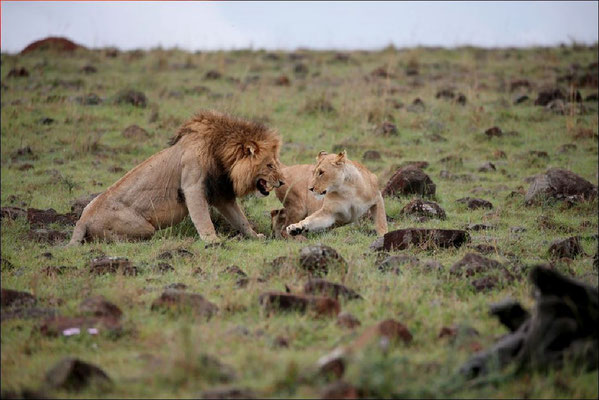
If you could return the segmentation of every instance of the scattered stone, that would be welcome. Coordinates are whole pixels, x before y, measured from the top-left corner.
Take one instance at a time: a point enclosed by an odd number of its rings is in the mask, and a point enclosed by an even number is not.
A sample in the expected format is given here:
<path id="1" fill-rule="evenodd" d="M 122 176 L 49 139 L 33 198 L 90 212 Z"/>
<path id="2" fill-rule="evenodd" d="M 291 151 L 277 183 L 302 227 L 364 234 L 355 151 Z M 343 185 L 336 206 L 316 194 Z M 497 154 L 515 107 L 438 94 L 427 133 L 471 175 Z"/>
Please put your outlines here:
<path id="1" fill-rule="evenodd" d="M 32 294 L 25 292 L 2 288 L 1 291 L 1 307 L 3 310 L 8 307 L 16 307 L 31 306 L 36 304 L 36 298 Z"/>
<path id="2" fill-rule="evenodd" d="M 294 67 L 294 73 L 297 75 L 306 75 L 309 71 L 309 70 L 306 64 L 302 63 L 296 63 Z"/>
<path id="3" fill-rule="evenodd" d="M 459 203 L 461 203 L 466 204 L 467 208 L 472 209 L 472 210 L 481 208 L 492 209 L 493 207 L 492 203 L 486 200 L 478 198 L 464 197 L 466 198 L 461 198 L 457 200 L 455 200 Z"/>
<path id="4" fill-rule="evenodd" d="M 495 254 L 499 252 L 498 248 L 496 246 L 488 244 L 476 244 L 469 247 L 476 251 L 482 254 L 486 255 L 491 254 Z"/>
<path id="5" fill-rule="evenodd" d="M 186 291 L 166 289 L 158 299 L 154 300 L 151 306 L 151 311 L 157 311 L 168 310 L 179 314 L 185 312 L 191 312 L 195 315 L 209 318 L 218 312 L 218 307 L 199 294 L 184 292 Z"/>
<path id="6" fill-rule="evenodd" d="M 444 267 L 440 262 L 436 260 L 431 259 L 424 261 L 421 265 L 421 269 L 428 272 L 440 272 L 444 271 Z"/>
<path id="7" fill-rule="evenodd" d="M 558 88 L 543 88 L 539 93 L 537 98 L 533 104 L 541 106 L 546 106 L 552 101 L 557 99 L 566 101 L 566 96 L 562 90 Z"/>
<path id="8" fill-rule="evenodd" d="M 26 218 L 27 214 L 26 210 L 23 209 L 18 207 L 13 207 L 8 206 L 4 207 L 1 207 L 1 210 L 0 219 L 8 218 L 6 219 L 14 220 L 18 218 Z"/>
<path id="9" fill-rule="evenodd" d="M 383 196 L 399 196 L 415 194 L 423 196 L 434 196 L 436 191 L 436 186 L 427 174 L 420 169 L 412 165 L 408 165 L 397 170 L 391 178 L 390 178 L 382 192 Z"/>
<path id="10" fill-rule="evenodd" d="M 137 275 L 138 271 L 127 258 L 123 257 L 102 257 L 100 258 L 96 258 L 91 261 L 89 269 L 90 273 L 98 275 L 103 275 L 107 273 L 113 273 L 111 274 L 119 273 L 128 276 L 133 276 Z"/>
<path id="11" fill-rule="evenodd" d="M 501 263 L 495 260 L 488 258 L 476 253 L 467 253 L 462 259 L 458 261 L 451 267 L 450 272 L 452 274 L 462 276 L 471 277 L 480 273 L 495 270 L 501 270 L 508 274 L 510 274 Z"/>
<path id="12" fill-rule="evenodd" d="M 16 78 L 27 77 L 29 76 L 29 72 L 26 68 L 22 67 L 14 67 L 16 68 L 12 68 L 6 76 L 6 78 Z"/>
<path id="13" fill-rule="evenodd" d="M 496 287 L 498 283 L 498 280 L 496 276 L 485 276 L 471 280 L 471 284 L 474 288 L 476 292 L 488 291 Z"/>
<path id="14" fill-rule="evenodd" d="M 186 284 L 182 283 L 170 283 L 172 284 L 165 285 L 164 288 L 166 290 L 172 289 L 173 290 L 185 290 L 189 287 Z"/>
<path id="15" fill-rule="evenodd" d="M 247 274 L 237 266 L 235 265 L 230 265 L 223 270 L 224 273 L 234 275 L 241 277 L 247 277 Z"/>
<path id="16" fill-rule="evenodd" d="M 95 66 L 91 65 L 88 64 L 88 65 L 83 66 L 80 71 L 86 74 L 88 74 L 97 73 L 97 69 Z"/>
<path id="17" fill-rule="evenodd" d="M 144 93 L 142 92 L 130 89 L 126 89 L 118 92 L 114 101 L 118 104 L 128 104 L 132 105 L 136 107 L 145 108 L 147 104 L 147 99 Z"/>
<path id="18" fill-rule="evenodd" d="M 496 171 L 496 168 L 494 164 L 490 162 L 487 162 L 478 168 L 478 172 L 492 172 Z"/>
<path id="19" fill-rule="evenodd" d="M 83 105 L 99 105 L 102 103 L 102 99 L 97 95 L 94 93 L 90 93 L 78 98 L 77 96 L 76 101 L 79 103 Z"/>
<path id="20" fill-rule="evenodd" d="M 464 163 L 461 157 L 453 154 L 447 156 L 440 159 L 439 162 L 449 166 L 460 166 Z"/>
<path id="21" fill-rule="evenodd" d="M 461 230 L 431 229 L 424 229 L 411 228 L 392 231 L 384 235 L 384 240 L 383 249 L 388 251 L 391 250 L 405 250 L 411 245 L 418 246 L 427 249 L 437 247 L 445 248 L 452 247 L 459 247 L 470 240 L 469 234 L 465 231 Z"/>
<path id="22" fill-rule="evenodd" d="M 377 127 L 375 131 L 376 134 L 386 137 L 391 136 L 396 136 L 398 133 L 397 126 L 392 123 L 388 121 L 385 121 Z"/>
<path id="23" fill-rule="evenodd" d="M 303 289 L 304 293 L 312 295 L 318 295 L 329 296 L 337 299 L 341 297 L 347 300 L 358 299 L 362 299 L 362 297 L 352 289 L 340 284 L 331 282 L 321 279 L 310 279 L 305 284 Z"/>
<path id="24" fill-rule="evenodd" d="M 29 223 L 32 227 L 43 227 L 49 224 L 56 223 L 66 225 L 75 225 L 77 220 L 77 216 L 72 213 L 62 214 L 58 214 L 55 210 L 51 208 L 46 210 L 37 209 L 33 208 L 27 208 L 27 219 Z"/>
<path id="25" fill-rule="evenodd" d="M 498 318 L 500 322 L 512 332 L 517 331 L 523 323 L 530 318 L 530 313 L 523 308 L 518 302 L 510 299 L 505 300 L 491 305 L 489 313 Z"/>
<path id="26" fill-rule="evenodd" d="M 335 113 L 336 111 L 334 107 L 330 101 L 323 97 L 318 97 L 320 98 L 308 99 L 303 108 L 303 112 L 310 114 L 315 114 L 322 113 L 326 114 L 331 113 Z"/>
<path id="27" fill-rule="evenodd" d="M 153 267 L 153 271 L 156 273 L 163 274 L 175 271 L 175 270 L 170 264 L 163 262 L 159 263 Z"/>
<path id="28" fill-rule="evenodd" d="M 597 102 L 599 100 L 599 96 L 597 92 L 595 93 L 589 94 L 589 95 L 585 97 L 584 101 L 587 102 L 593 101 Z"/>
<path id="29" fill-rule="evenodd" d="M 428 219 L 435 219 L 446 220 L 446 214 L 444 210 L 436 203 L 431 201 L 427 201 L 420 199 L 414 199 L 404 206 L 400 212 L 401 215 L 418 216 L 422 222 Z"/>
<path id="30" fill-rule="evenodd" d="M 346 328 L 353 329 L 361 325 L 361 322 L 352 314 L 346 311 L 339 313 L 337 317 L 337 325 L 341 326 Z"/>
<path id="31" fill-rule="evenodd" d="M 400 266 L 406 264 L 414 266 L 419 263 L 419 259 L 415 257 L 408 255 L 393 255 L 386 258 L 377 265 L 377 269 L 381 272 L 393 272 L 400 275 L 401 271 Z"/>
<path id="32" fill-rule="evenodd" d="M 61 275 L 62 275 L 67 271 L 71 270 L 75 270 L 75 268 L 73 267 L 61 266 L 45 266 L 41 271 L 42 274 L 48 277 L 55 277 Z"/>
<path id="33" fill-rule="evenodd" d="M 468 230 L 475 231 L 489 230 L 496 229 L 496 227 L 492 225 L 479 223 L 477 224 L 471 224 L 467 225 L 466 229 Z"/>
<path id="34" fill-rule="evenodd" d="M 55 244 L 59 242 L 62 242 L 68 239 L 67 233 L 52 229 L 38 228 L 40 229 L 33 229 L 29 231 L 27 236 L 29 240 L 44 243 L 51 244 Z"/>
<path id="35" fill-rule="evenodd" d="M 384 348 L 388 346 L 391 342 L 408 344 L 412 342 L 413 337 L 407 327 L 398 321 L 393 319 L 388 319 L 378 323 L 375 325 L 365 330 L 363 334 L 357 339 L 353 345 L 356 348 L 362 348 L 377 339 L 379 340 L 379 345 Z"/>
<path id="36" fill-rule="evenodd" d="M 369 247 L 370 250 L 373 251 L 379 251 L 383 250 L 384 242 L 384 237 L 378 237 Z"/>
<path id="37" fill-rule="evenodd" d="M 341 380 L 330 383 L 321 390 L 320 399 L 355 399 L 362 398 L 361 394 L 357 388 L 351 384 Z"/>
<path id="38" fill-rule="evenodd" d="M 39 120 L 39 122 L 40 124 L 45 125 L 50 125 L 54 123 L 56 121 L 52 118 L 48 117 L 44 117 Z"/>
<path id="39" fill-rule="evenodd" d="M 129 126 L 122 131 L 122 136 L 129 139 L 133 139 L 137 140 L 146 139 L 150 137 L 150 134 L 144 129 L 135 124 Z"/>
<path id="40" fill-rule="evenodd" d="M 535 177 L 525 196 L 525 204 L 530 205 L 548 198 L 553 198 L 558 200 L 562 200 L 569 196 L 580 195 L 584 199 L 590 199 L 597 196 L 597 187 L 578 175 L 570 171 L 558 168 L 551 168 L 543 174 L 540 174 Z"/>
<path id="41" fill-rule="evenodd" d="M 45 381 L 48 387 L 52 389 L 61 389 L 71 391 L 78 391 L 88 386 L 93 383 L 98 383 L 102 385 L 111 384 L 111 380 L 107 374 L 100 368 L 94 365 L 75 358 L 68 357 L 63 359 L 52 367 L 46 374 Z"/>
<path id="42" fill-rule="evenodd" d="M 521 104 L 528 101 L 530 99 L 528 95 L 519 95 L 515 97 L 513 103 L 517 105 L 517 104 Z"/>
<path id="43" fill-rule="evenodd" d="M 575 151 L 577 148 L 576 144 L 571 143 L 567 143 L 560 146 L 557 151 L 560 154 L 567 153 L 573 151 Z"/>
<path id="44" fill-rule="evenodd" d="M 381 66 L 376 68 L 369 74 L 373 77 L 378 78 L 393 78 L 394 76 L 386 66 Z"/>
<path id="45" fill-rule="evenodd" d="M 309 246 L 302 248 L 299 255 L 300 265 L 304 270 L 317 275 L 321 274 L 323 275 L 327 273 L 330 266 L 336 265 L 340 265 L 345 268 L 347 266 L 347 262 L 338 254 L 336 250 L 328 246 L 320 244 Z"/>
<path id="46" fill-rule="evenodd" d="M 169 251 L 165 251 L 159 255 L 158 256 L 157 258 L 163 260 L 169 260 L 174 258 L 173 253 L 178 256 L 185 257 L 192 257 L 195 255 L 190 251 L 184 248 L 180 248 L 175 250 Z"/>
<path id="47" fill-rule="evenodd" d="M 414 100 L 411 105 L 406 108 L 407 111 L 412 112 L 416 112 L 416 113 L 425 111 L 426 108 L 424 102 L 419 98 L 414 99 Z"/>
<path id="48" fill-rule="evenodd" d="M 548 252 L 552 258 L 567 258 L 574 259 L 579 255 L 584 254 L 580 241 L 578 237 L 571 237 L 566 239 L 560 240 L 555 240 L 549 248 Z"/>
<path id="49" fill-rule="evenodd" d="M 516 234 L 522 233 L 527 231 L 528 230 L 524 227 L 518 226 L 512 226 L 514 227 L 510 227 L 510 232 Z"/>
<path id="50" fill-rule="evenodd" d="M 329 297 L 318 296 L 302 295 L 279 292 L 267 292 L 260 295 L 259 302 L 266 312 L 278 312 L 295 311 L 303 313 L 310 311 L 315 313 L 319 316 L 336 316 L 340 311 L 340 306 L 337 300 Z"/>
<path id="51" fill-rule="evenodd" d="M 495 137 L 499 137 L 503 136 L 503 132 L 499 127 L 495 126 L 488 129 L 484 132 L 487 137 L 490 138 Z"/>
<path id="52" fill-rule="evenodd" d="M 67 317 L 55 315 L 42 321 L 39 326 L 39 330 L 41 334 L 48 337 L 69 336 L 78 335 L 84 332 L 91 335 L 96 335 L 101 330 L 105 330 L 118 333 L 121 329 L 121 325 L 118 318 L 110 317 Z"/>
<path id="53" fill-rule="evenodd" d="M 479 332 L 476 329 L 466 325 L 461 325 L 455 324 L 449 327 L 445 326 L 442 327 L 438 335 L 438 339 L 448 338 L 451 343 L 456 342 L 456 339 L 470 337 L 474 337 L 479 336 Z"/>
<path id="54" fill-rule="evenodd" d="M 97 317 L 109 317 L 113 318 L 118 319 L 122 316 L 122 312 L 119 307 L 112 303 L 107 300 L 104 296 L 99 295 L 86 298 L 80 303 L 79 308 L 80 312 L 86 314 L 90 314 Z"/>
<path id="55" fill-rule="evenodd" d="M 84 209 L 93 199 L 97 197 L 101 193 L 94 193 L 92 194 L 84 195 L 74 200 L 71 204 L 71 212 L 74 216 L 77 221 L 79 219 Z"/>
<path id="56" fill-rule="evenodd" d="M 204 79 L 207 80 L 217 80 L 222 78 L 222 74 L 219 72 L 215 70 L 211 70 L 207 72 L 206 72 L 204 76 Z"/>
<path id="57" fill-rule="evenodd" d="M 433 134 L 428 134 L 424 135 L 424 137 L 432 142 L 447 142 L 447 139 L 443 136 L 438 133 L 431 133 Z"/>
<path id="58" fill-rule="evenodd" d="M 381 155 L 378 151 L 374 150 L 367 150 L 363 155 L 363 160 L 377 160 L 381 159 Z"/>
<path id="59" fill-rule="evenodd" d="M 202 392 L 202 398 L 205 399 L 253 399 L 257 398 L 255 393 L 249 389 L 233 387 L 224 387 L 222 388 L 215 388 L 207 390 Z"/>
<path id="60" fill-rule="evenodd" d="M 281 75 L 275 79 L 274 84 L 277 86 L 290 86 L 291 82 L 289 78 L 285 75 Z"/>

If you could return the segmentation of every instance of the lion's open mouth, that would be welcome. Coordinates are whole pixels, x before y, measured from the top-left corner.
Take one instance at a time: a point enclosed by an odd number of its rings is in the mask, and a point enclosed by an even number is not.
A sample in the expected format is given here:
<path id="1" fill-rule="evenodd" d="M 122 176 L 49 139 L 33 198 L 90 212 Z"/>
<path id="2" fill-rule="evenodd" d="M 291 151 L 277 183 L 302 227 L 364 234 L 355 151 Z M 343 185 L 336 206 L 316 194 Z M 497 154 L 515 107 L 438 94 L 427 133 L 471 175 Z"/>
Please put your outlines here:
<path id="1" fill-rule="evenodd" d="M 263 179 L 259 179 L 256 185 L 257 189 L 262 195 L 267 196 L 269 195 L 269 186 L 265 180 Z"/>

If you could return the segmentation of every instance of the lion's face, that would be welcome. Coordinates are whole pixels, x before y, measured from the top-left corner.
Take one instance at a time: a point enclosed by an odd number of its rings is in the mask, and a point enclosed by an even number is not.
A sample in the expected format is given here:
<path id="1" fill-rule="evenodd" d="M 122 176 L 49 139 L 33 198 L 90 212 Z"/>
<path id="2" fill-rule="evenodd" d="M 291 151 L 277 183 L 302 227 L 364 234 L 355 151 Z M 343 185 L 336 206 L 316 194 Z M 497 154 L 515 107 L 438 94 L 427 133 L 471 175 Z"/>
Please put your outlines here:
<path id="1" fill-rule="evenodd" d="M 343 184 L 345 175 L 344 170 L 346 159 L 346 155 L 345 151 L 338 154 L 328 154 L 322 150 L 317 157 L 317 164 L 315 168 L 310 182 L 309 189 L 317 198 L 322 198 L 327 192 L 337 188 Z"/>
<path id="2" fill-rule="evenodd" d="M 260 196 L 267 196 L 272 190 L 284 184 L 282 172 L 278 154 L 280 146 L 280 141 L 278 138 L 271 143 L 257 143 L 253 142 L 244 144 L 242 153 L 237 160 L 231 170 L 231 177 L 237 196 L 243 196 L 248 194 L 254 192 Z"/>

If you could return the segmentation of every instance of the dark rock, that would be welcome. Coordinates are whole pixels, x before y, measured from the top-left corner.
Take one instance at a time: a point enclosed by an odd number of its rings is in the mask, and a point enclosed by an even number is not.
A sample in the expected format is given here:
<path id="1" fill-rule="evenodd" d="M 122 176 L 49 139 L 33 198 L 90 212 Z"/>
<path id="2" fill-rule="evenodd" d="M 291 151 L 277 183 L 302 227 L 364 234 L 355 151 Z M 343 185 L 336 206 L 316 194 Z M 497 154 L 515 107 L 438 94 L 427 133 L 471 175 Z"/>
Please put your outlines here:
<path id="1" fill-rule="evenodd" d="M 568 258 L 572 259 L 584 253 L 578 237 L 572 237 L 562 240 L 557 240 L 553 242 L 550 246 L 548 251 L 550 256 L 553 258 Z"/>
<path id="2" fill-rule="evenodd" d="M 519 80 L 514 80 L 510 82 L 510 92 L 513 92 L 520 88 L 522 88 L 531 89 L 532 85 L 531 84 L 528 80 L 524 79 L 517 79 Z"/>
<path id="3" fill-rule="evenodd" d="M 412 112 L 416 112 L 416 113 L 425 111 L 426 107 L 424 103 L 420 98 L 415 98 L 417 99 L 414 99 L 411 105 L 406 108 L 407 111 Z"/>
<path id="4" fill-rule="evenodd" d="M 1 288 L 1 306 L 3 310 L 7 307 L 16 307 L 31 306 L 36 303 L 36 298 L 29 293 L 10 289 Z"/>
<path id="5" fill-rule="evenodd" d="M 369 247 L 370 250 L 375 251 L 379 251 L 383 249 L 384 243 L 384 237 L 378 237 Z"/>
<path id="6" fill-rule="evenodd" d="M 431 259 L 423 262 L 420 267 L 423 270 L 429 272 L 440 272 L 444 271 L 444 267 L 440 262 L 436 260 Z"/>
<path id="7" fill-rule="evenodd" d="M 521 104 L 529 100 L 530 99 L 529 96 L 525 95 L 517 95 L 514 100 L 514 104 Z"/>
<path id="8" fill-rule="evenodd" d="M 474 231 L 489 230 L 496 229 L 495 226 L 486 224 L 479 223 L 477 224 L 470 224 L 465 228 L 468 230 Z"/>
<path id="9" fill-rule="evenodd" d="M 320 295 L 332 297 L 336 299 L 341 297 L 347 300 L 358 299 L 362 299 L 362 297 L 352 289 L 340 284 L 331 282 L 321 279 L 310 279 L 305 284 L 303 289 L 304 293 L 312 295 Z"/>
<path id="10" fill-rule="evenodd" d="M 84 195 L 74 200 L 71 204 L 71 213 L 75 216 L 77 221 L 79 219 L 84 209 L 93 199 L 97 197 L 101 193 L 94 193 L 92 194 Z"/>
<path id="11" fill-rule="evenodd" d="M 496 168 L 494 164 L 490 162 L 487 162 L 478 168 L 478 171 L 481 172 L 491 172 L 496 171 Z"/>
<path id="12" fill-rule="evenodd" d="M 204 78 L 206 80 L 217 80 L 221 78 L 222 78 L 222 74 L 219 72 L 215 70 L 211 70 L 205 73 Z"/>
<path id="13" fill-rule="evenodd" d="M 499 250 L 496 246 L 488 244 L 478 244 L 470 246 L 472 249 L 480 253 L 485 255 L 498 253 Z"/>
<path id="14" fill-rule="evenodd" d="M 314 312 L 320 316 L 336 316 L 340 311 L 340 306 L 337 300 L 329 297 L 302 295 L 278 292 L 267 292 L 260 295 L 259 302 L 264 309 L 268 312 L 278 312 L 295 311 L 303 313 L 308 312 Z"/>
<path id="15" fill-rule="evenodd" d="M 227 274 L 235 275 L 241 277 L 247 277 L 247 274 L 237 266 L 235 265 L 231 265 L 227 267 L 226 267 L 223 272 Z"/>
<path id="16" fill-rule="evenodd" d="M 398 133 L 397 127 L 392 123 L 388 121 L 384 121 L 382 124 L 377 127 L 375 131 L 378 135 L 385 136 L 396 136 Z"/>
<path id="17" fill-rule="evenodd" d="M 373 77 L 380 78 L 393 78 L 394 76 L 386 66 L 381 66 L 376 68 L 369 74 Z"/>
<path id="18" fill-rule="evenodd" d="M 39 123 L 43 125 L 50 125 L 54 123 L 56 121 L 52 118 L 46 117 L 39 119 Z"/>
<path id="19" fill-rule="evenodd" d="M 108 273 L 113 273 L 111 274 L 119 273 L 124 275 L 131 276 L 137 275 L 138 271 L 136 267 L 126 258 L 122 257 L 103 257 L 99 258 L 96 258 L 91 261 L 89 269 L 90 273 L 98 275 L 102 275 Z"/>
<path id="20" fill-rule="evenodd" d="M 476 292 L 487 291 L 492 289 L 496 287 L 498 283 L 497 277 L 493 276 L 485 276 L 471 280 L 471 284 L 474 288 Z"/>
<path id="21" fill-rule="evenodd" d="M 448 338 L 450 342 L 455 342 L 458 338 L 474 337 L 479 336 L 479 332 L 476 329 L 466 325 L 456 324 L 450 326 L 443 326 L 440 330 L 438 337 L 440 339 L 444 338 Z"/>
<path id="22" fill-rule="evenodd" d="M 66 225 L 75 225 L 77 220 L 77 216 L 72 213 L 62 214 L 58 214 L 55 210 L 51 208 L 46 210 L 37 209 L 33 208 L 27 208 L 27 219 L 32 227 L 43 227 L 49 224 L 56 223 Z"/>
<path id="23" fill-rule="evenodd" d="M 146 139 L 150 137 L 149 133 L 144 129 L 135 124 L 129 126 L 123 130 L 122 135 L 124 137 L 129 139 L 133 139 L 137 140 Z"/>
<path id="24" fill-rule="evenodd" d="M 548 198 L 552 198 L 562 200 L 569 196 L 579 195 L 586 199 L 590 199 L 597 196 L 597 187 L 578 175 L 570 171 L 558 168 L 551 168 L 544 173 L 536 176 L 528 190 L 525 197 L 525 204 L 530 205 Z"/>
<path id="25" fill-rule="evenodd" d="M 142 92 L 130 89 L 126 89 L 118 92 L 114 101 L 118 104 L 128 104 L 132 105 L 136 107 L 145 108 L 147 104 L 147 99 L 144 93 Z"/>
<path id="26" fill-rule="evenodd" d="M 90 74 L 95 73 L 97 72 L 97 68 L 95 66 L 91 65 L 86 65 L 82 67 L 80 71 L 86 74 Z"/>
<path id="27" fill-rule="evenodd" d="M 492 209 L 493 207 L 492 203 L 486 200 L 478 198 L 465 197 L 460 199 L 456 200 L 459 204 L 460 203 L 466 204 L 467 208 L 472 209 L 477 209 L 481 208 Z"/>
<path id="28" fill-rule="evenodd" d="M 527 229 L 523 227 L 519 226 L 512 226 L 514 227 L 510 227 L 510 232 L 516 234 L 522 233 L 527 231 Z"/>
<path id="29" fill-rule="evenodd" d="M 202 396 L 203 399 L 253 399 L 257 398 L 255 393 L 249 389 L 233 387 L 224 387 L 220 388 L 215 388 L 203 391 Z"/>
<path id="30" fill-rule="evenodd" d="M 165 251 L 160 254 L 157 258 L 163 260 L 169 260 L 174 258 L 173 253 L 178 256 L 185 257 L 192 257 L 195 255 L 190 251 L 188 250 L 183 248 L 179 248 L 171 251 Z"/>
<path id="31" fill-rule="evenodd" d="M 97 95 L 94 93 L 90 93 L 78 98 L 77 97 L 77 102 L 83 105 L 99 105 L 102 103 L 102 99 Z"/>
<path id="32" fill-rule="evenodd" d="M 490 138 L 495 137 L 499 137 L 503 136 L 503 132 L 499 127 L 495 126 L 488 129 L 484 132 L 487 137 Z"/>
<path id="33" fill-rule="evenodd" d="M 301 268 L 313 274 L 326 274 L 330 266 L 335 265 L 341 265 L 346 268 L 347 264 L 346 261 L 339 255 L 335 249 L 325 245 L 317 244 L 319 245 L 308 246 L 301 249 L 299 257 Z"/>
<path id="34" fill-rule="evenodd" d="M 1 214 L 0 218 L 2 219 L 6 218 L 9 219 L 14 220 L 21 217 L 22 218 L 26 218 L 27 214 L 27 213 L 24 209 L 16 207 L 12 207 L 9 206 L 5 207 L 1 207 Z"/>
<path id="35" fill-rule="evenodd" d="M 443 136 L 437 133 L 434 133 L 430 134 L 424 135 L 424 137 L 432 142 L 447 142 L 447 139 Z"/>
<path id="36" fill-rule="evenodd" d="M 450 269 L 450 273 L 456 275 L 471 277 L 480 273 L 495 270 L 501 270 L 508 273 L 504 266 L 499 262 L 495 260 L 487 258 L 477 253 L 468 253 L 460 260 L 455 263 Z"/>
<path id="37" fill-rule="evenodd" d="M 412 166 L 423 170 L 427 168 L 429 165 L 430 164 L 426 161 L 405 161 L 400 164 L 399 168 L 403 168 L 408 166 Z"/>
<path id="38" fill-rule="evenodd" d="M 552 101 L 557 99 L 562 100 L 566 100 L 566 95 L 561 89 L 557 88 L 543 88 L 539 93 L 537 98 L 534 103 L 535 105 L 546 106 Z"/>
<path id="39" fill-rule="evenodd" d="M 302 63 L 296 63 L 294 67 L 294 73 L 297 75 L 306 75 L 309 71 L 309 70 L 306 64 Z"/>
<path id="40" fill-rule="evenodd" d="M 337 325 L 347 328 L 352 329 L 357 327 L 361 325 L 361 323 L 355 316 L 348 312 L 344 311 L 344 312 L 339 313 L 337 317 Z"/>
<path id="41" fill-rule="evenodd" d="M 320 394 L 320 399 L 355 399 L 362 398 L 361 394 L 357 388 L 351 384 L 341 380 L 337 381 L 329 384 L 323 388 Z"/>
<path id="42" fill-rule="evenodd" d="M 512 332 L 516 331 L 530 318 L 530 314 L 516 301 L 508 299 L 491 305 L 489 313 L 498 318 L 500 322 Z"/>
<path id="43" fill-rule="evenodd" d="M 164 273 L 173 272 L 175 269 L 169 264 L 164 262 L 160 262 L 162 263 L 159 263 L 153 267 L 154 272 L 161 274 L 166 274 Z"/>
<path id="44" fill-rule="evenodd" d="M 281 75 L 275 79 L 274 84 L 277 86 L 290 86 L 291 82 L 289 78 L 285 75 Z"/>
<path id="45" fill-rule="evenodd" d="M 67 240 L 68 238 L 67 234 L 63 232 L 57 230 L 51 229 L 40 228 L 38 229 L 33 229 L 28 232 L 28 239 L 33 241 L 45 243 L 50 244 L 55 244 Z"/>
<path id="46" fill-rule="evenodd" d="M 398 196 L 416 194 L 424 196 L 433 196 L 436 191 L 436 186 L 427 174 L 415 166 L 410 165 L 399 169 L 398 169 L 391 178 L 390 178 L 382 192 L 383 196 Z"/>
<path id="47" fill-rule="evenodd" d="M 273 342 L 274 346 L 277 347 L 288 348 L 290 344 L 290 340 L 286 337 L 280 335 L 276 337 Z"/>
<path id="48" fill-rule="evenodd" d="M 401 273 L 400 265 L 409 264 L 413 266 L 418 264 L 419 260 L 415 257 L 407 255 L 393 255 L 386 258 L 377 265 L 377 269 L 381 272 L 388 272 L 392 271 L 397 274 Z"/>
<path id="49" fill-rule="evenodd" d="M 391 250 L 403 250 L 412 245 L 418 246 L 424 248 L 429 248 L 440 247 L 444 248 L 453 247 L 459 247 L 470 240 L 467 232 L 462 230 L 428 229 L 420 229 L 412 228 L 410 229 L 402 229 L 389 232 L 384 235 L 384 240 L 383 249 L 388 251 Z"/>
<path id="50" fill-rule="evenodd" d="M 467 100 L 466 96 L 462 93 L 459 93 L 457 97 L 455 102 L 460 105 L 462 105 L 462 106 L 467 104 Z"/>
<path id="51" fill-rule="evenodd" d="M 121 329 L 121 325 L 118 319 L 111 316 L 103 317 L 67 317 L 56 315 L 46 319 L 39 325 L 40 333 L 49 337 L 78 335 L 84 332 L 92 335 L 97 334 L 99 330 L 106 330 L 118 333 Z"/>
<path id="52" fill-rule="evenodd" d="M 561 145 L 558 149 L 557 152 L 561 154 L 570 152 L 571 151 L 575 151 L 577 148 L 576 144 L 570 143 L 569 143 Z"/>
<path id="53" fill-rule="evenodd" d="M 455 94 L 453 90 L 454 89 L 446 88 L 444 89 L 442 89 L 437 92 L 435 97 L 438 99 L 447 99 L 451 100 L 455 98 L 456 95 Z"/>
<path id="54" fill-rule="evenodd" d="M 416 216 L 420 217 L 425 220 L 430 218 L 435 219 L 446 220 L 446 214 L 444 210 L 436 203 L 431 201 L 427 201 L 420 199 L 414 199 L 402 208 L 400 214 L 405 215 Z"/>
<path id="55" fill-rule="evenodd" d="M 119 307 L 112 303 L 107 300 L 104 296 L 99 295 L 97 296 L 89 297 L 85 299 L 80 303 L 79 308 L 80 312 L 86 314 L 90 314 L 97 317 L 108 317 L 118 319 L 122 316 L 122 312 Z"/>
<path id="56" fill-rule="evenodd" d="M 320 98 L 309 99 L 305 104 L 303 108 L 303 112 L 310 114 L 315 114 L 322 113 L 324 114 L 335 113 L 336 111 L 334 107 L 330 101 L 323 97 L 318 97 Z"/>
<path id="57" fill-rule="evenodd" d="M 12 68 L 6 76 L 6 78 L 16 78 L 27 77 L 30 75 L 28 70 L 26 68 L 22 67 L 14 67 L 16 68 Z"/>
<path id="58" fill-rule="evenodd" d="M 110 384 L 111 380 L 107 374 L 101 369 L 94 365 L 75 358 L 67 357 L 56 364 L 46 373 L 45 380 L 48 387 L 54 389 L 61 389 L 71 391 L 78 391 L 88 386 L 93 383 L 98 383 L 103 385 Z"/>
<path id="59" fill-rule="evenodd" d="M 599 100 L 599 96 L 598 93 L 593 93 L 585 97 L 585 99 L 584 99 L 586 102 L 595 101 L 595 102 Z"/>
<path id="60" fill-rule="evenodd" d="M 185 284 L 181 283 L 170 283 L 172 284 L 165 285 L 164 288 L 166 290 L 172 289 L 173 290 L 185 290 L 189 287 Z"/>
<path id="61" fill-rule="evenodd" d="M 164 291 L 158 299 L 154 300 L 151 306 L 151 310 L 156 311 L 168 310 L 176 313 L 191 312 L 195 315 L 209 318 L 218 312 L 218 307 L 214 304 L 198 294 L 184 292 L 186 291 L 168 289 Z"/>
<path id="62" fill-rule="evenodd" d="M 381 159 L 381 155 L 378 151 L 374 150 L 367 150 L 363 155 L 363 160 L 377 160 Z"/>

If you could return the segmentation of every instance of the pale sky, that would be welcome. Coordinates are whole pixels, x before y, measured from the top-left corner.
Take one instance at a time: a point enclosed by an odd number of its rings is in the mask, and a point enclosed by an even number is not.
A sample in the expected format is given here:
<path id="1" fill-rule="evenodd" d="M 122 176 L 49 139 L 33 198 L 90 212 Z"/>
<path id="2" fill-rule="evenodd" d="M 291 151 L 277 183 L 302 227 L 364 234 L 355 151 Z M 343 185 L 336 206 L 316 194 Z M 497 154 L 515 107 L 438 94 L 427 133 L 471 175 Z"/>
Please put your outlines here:
<path id="1" fill-rule="evenodd" d="M 190 51 L 240 48 L 292 50 L 300 47 L 318 49 L 376 49 L 392 44 L 398 47 L 410 47 L 419 45 L 451 47 L 463 45 L 494 47 L 569 44 L 573 41 L 590 44 L 598 41 L 598 1 L 528 2 L 308 2 L 21 2 L 2 1 L 1 52 L 18 52 L 32 41 L 48 36 L 64 36 L 87 47 L 114 46 L 124 50 L 140 48 L 145 49 L 160 46 L 164 48 L 178 47 Z"/>

